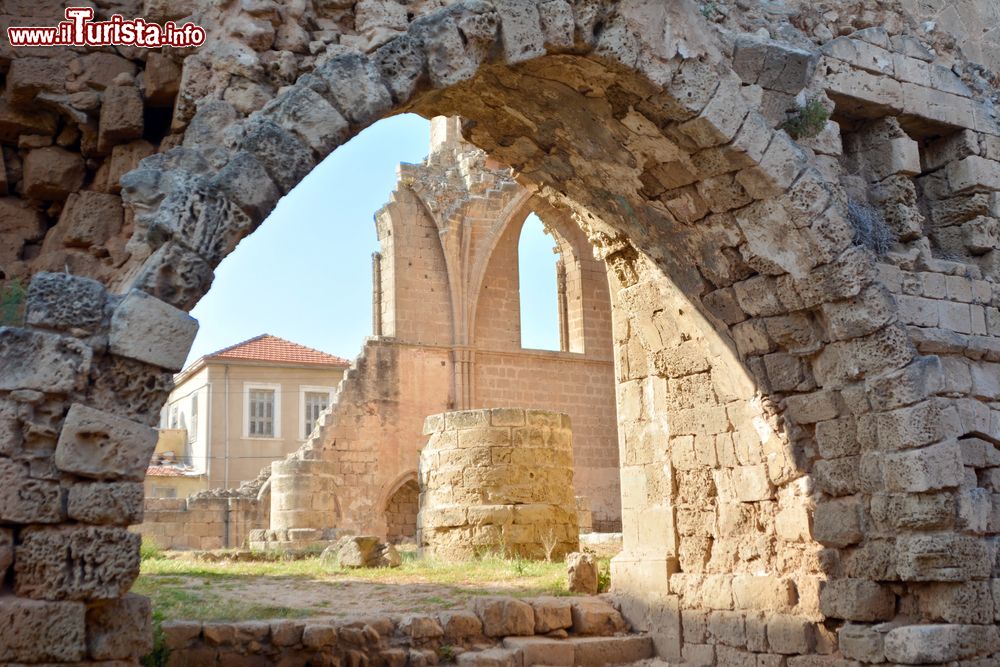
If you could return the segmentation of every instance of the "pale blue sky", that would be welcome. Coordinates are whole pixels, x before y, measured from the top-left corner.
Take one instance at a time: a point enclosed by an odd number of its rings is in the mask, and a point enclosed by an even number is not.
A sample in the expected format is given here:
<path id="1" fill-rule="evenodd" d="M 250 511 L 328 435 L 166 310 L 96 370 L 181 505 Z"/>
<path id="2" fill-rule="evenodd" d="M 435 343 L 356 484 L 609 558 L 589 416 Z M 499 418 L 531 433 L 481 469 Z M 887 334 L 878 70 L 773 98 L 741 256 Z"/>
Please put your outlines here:
<path id="1" fill-rule="evenodd" d="M 201 326 L 187 361 L 262 333 L 269 333 L 352 360 L 360 351 L 364 338 L 371 334 L 371 254 L 379 249 L 373 221 L 374 213 L 385 204 L 396 182 L 396 165 L 401 162 L 419 163 L 428 155 L 429 123 L 419 116 L 408 114 L 382 120 L 326 158 L 281 202 L 261 226 L 218 266 L 212 288 L 191 312 Z M 521 282 L 532 289 L 522 291 L 523 346 L 558 350 L 553 240 L 542 232 L 541 223 L 530 218 L 521 239 Z"/>

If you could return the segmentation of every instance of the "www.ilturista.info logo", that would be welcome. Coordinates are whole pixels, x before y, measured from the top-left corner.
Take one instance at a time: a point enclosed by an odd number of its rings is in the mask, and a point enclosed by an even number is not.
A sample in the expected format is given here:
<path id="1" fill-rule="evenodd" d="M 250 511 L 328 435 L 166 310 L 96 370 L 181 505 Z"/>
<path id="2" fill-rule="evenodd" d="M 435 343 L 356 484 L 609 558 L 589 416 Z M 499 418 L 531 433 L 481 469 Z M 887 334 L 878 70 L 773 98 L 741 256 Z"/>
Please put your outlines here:
<path id="1" fill-rule="evenodd" d="M 199 46 L 204 43 L 206 35 L 205 30 L 196 24 L 188 23 L 178 26 L 172 21 L 161 25 L 138 18 L 127 20 L 118 14 L 111 16 L 108 21 L 93 21 L 94 11 L 91 7 L 70 7 L 65 9 L 66 21 L 61 21 L 56 27 L 7 27 L 8 40 L 13 47 L 68 46 L 131 46 L 149 48 L 168 46 L 181 48 Z"/>

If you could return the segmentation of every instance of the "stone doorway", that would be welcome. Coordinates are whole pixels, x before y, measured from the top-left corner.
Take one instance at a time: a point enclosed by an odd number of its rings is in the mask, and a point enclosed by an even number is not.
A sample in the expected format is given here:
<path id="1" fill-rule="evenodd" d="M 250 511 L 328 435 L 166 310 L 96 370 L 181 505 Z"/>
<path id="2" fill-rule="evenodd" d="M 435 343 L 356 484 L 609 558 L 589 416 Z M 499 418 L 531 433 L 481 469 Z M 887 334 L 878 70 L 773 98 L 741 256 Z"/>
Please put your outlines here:
<path id="1" fill-rule="evenodd" d="M 412 541 L 416 536 L 417 515 L 419 508 L 419 486 L 416 478 L 411 478 L 402 483 L 394 493 L 388 499 L 385 510 L 385 517 L 387 528 L 387 538 L 389 542 L 395 544 Z"/>

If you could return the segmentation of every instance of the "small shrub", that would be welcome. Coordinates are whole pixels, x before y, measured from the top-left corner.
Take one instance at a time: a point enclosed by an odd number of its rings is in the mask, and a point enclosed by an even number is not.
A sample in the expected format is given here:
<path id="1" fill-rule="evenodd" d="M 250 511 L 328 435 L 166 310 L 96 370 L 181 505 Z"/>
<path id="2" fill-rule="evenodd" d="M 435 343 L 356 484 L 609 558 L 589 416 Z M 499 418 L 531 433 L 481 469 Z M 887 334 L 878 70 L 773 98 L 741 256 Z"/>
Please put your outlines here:
<path id="1" fill-rule="evenodd" d="M 140 547 L 140 557 L 141 561 L 145 561 L 155 559 L 163 558 L 163 553 L 161 548 L 149 539 L 143 538 Z"/>
<path id="2" fill-rule="evenodd" d="M 715 14 L 716 10 L 716 6 L 715 2 L 710 1 L 700 4 L 700 12 L 706 20 L 711 20 Z"/>
<path id="3" fill-rule="evenodd" d="M 881 212 L 872 205 L 852 199 L 848 199 L 848 218 L 855 231 L 854 243 L 869 248 L 878 257 L 884 256 L 890 249 L 895 240 L 894 235 L 887 225 Z"/>
<path id="4" fill-rule="evenodd" d="M 0 290 L 0 326 L 18 326 L 23 323 L 25 306 L 26 290 L 20 280 L 15 278 L 7 282 Z"/>
<path id="5" fill-rule="evenodd" d="M 448 661 L 452 660 L 456 658 L 455 650 L 450 644 L 445 644 L 440 647 L 439 652 L 439 657 L 444 660 Z"/>
<path id="6" fill-rule="evenodd" d="M 786 131 L 795 140 L 817 136 L 824 128 L 830 117 L 830 115 L 818 97 L 810 97 L 805 105 L 797 108 L 791 117 L 786 120 L 780 127 Z"/>

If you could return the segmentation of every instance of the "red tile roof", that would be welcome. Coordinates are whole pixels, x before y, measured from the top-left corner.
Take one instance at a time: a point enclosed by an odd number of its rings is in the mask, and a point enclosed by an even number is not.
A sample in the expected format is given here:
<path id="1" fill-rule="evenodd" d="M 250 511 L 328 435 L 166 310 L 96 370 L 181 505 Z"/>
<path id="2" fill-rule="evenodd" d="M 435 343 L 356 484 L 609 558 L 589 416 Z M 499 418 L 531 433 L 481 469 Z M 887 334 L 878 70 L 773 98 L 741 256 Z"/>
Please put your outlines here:
<path id="1" fill-rule="evenodd" d="M 351 363 L 343 358 L 311 348 L 268 334 L 263 334 L 205 356 L 205 360 L 227 359 L 299 364 L 324 365 L 348 367 Z"/>

